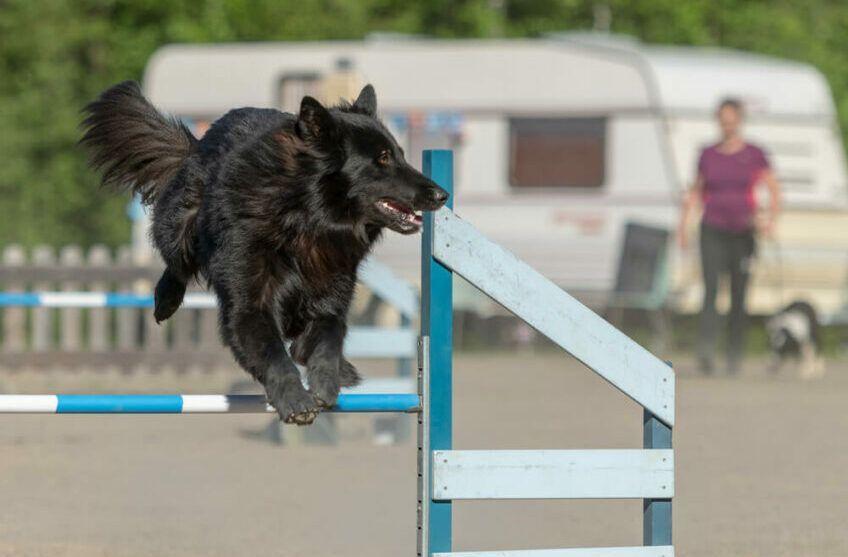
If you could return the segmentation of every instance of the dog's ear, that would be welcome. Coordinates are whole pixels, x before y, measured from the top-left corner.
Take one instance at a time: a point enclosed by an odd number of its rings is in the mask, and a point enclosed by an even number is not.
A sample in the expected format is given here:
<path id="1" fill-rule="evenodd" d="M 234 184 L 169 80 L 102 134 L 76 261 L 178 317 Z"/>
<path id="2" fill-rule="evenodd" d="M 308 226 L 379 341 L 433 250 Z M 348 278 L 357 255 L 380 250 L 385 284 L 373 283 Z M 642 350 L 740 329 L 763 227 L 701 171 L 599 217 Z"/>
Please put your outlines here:
<path id="1" fill-rule="evenodd" d="M 367 84 L 362 90 L 352 106 L 353 111 L 362 114 L 373 117 L 377 114 L 377 103 L 376 94 L 374 88 L 371 84 Z"/>
<path id="2" fill-rule="evenodd" d="M 335 124 L 331 115 L 327 109 L 318 101 L 310 96 L 305 96 L 302 100 L 296 128 L 298 136 L 305 141 L 310 142 L 320 142 L 332 138 L 335 132 Z"/>

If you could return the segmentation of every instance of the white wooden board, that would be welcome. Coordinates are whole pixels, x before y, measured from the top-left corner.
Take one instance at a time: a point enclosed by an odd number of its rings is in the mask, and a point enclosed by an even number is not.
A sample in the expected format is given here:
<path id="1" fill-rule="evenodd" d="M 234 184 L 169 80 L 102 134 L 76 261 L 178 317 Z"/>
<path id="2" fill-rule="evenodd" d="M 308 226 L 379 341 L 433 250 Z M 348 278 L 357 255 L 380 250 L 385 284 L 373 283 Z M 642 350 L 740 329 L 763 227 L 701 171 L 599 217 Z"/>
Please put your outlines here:
<path id="1" fill-rule="evenodd" d="M 627 547 L 593 548 L 554 549 L 544 550 L 521 550 L 505 551 L 437 553 L 432 557 L 674 557 L 674 546 L 652 546 L 650 547 Z"/>
<path id="2" fill-rule="evenodd" d="M 411 329 L 395 329 L 389 328 L 356 326 L 349 329 L 344 345 L 344 353 L 347 358 L 417 358 L 417 332 Z"/>
<path id="3" fill-rule="evenodd" d="M 419 308 L 418 294 L 415 287 L 405 281 L 393 272 L 392 269 L 372 257 L 365 260 L 358 269 L 358 280 L 367 286 L 377 296 L 397 309 L 401 314 L 411 319 L 417 318 Z"/>
<path id="4" fill-rule="evenodd" d="M 413 394 L 417 393 L 417 378 L 411 377 L 365 377 L 359 385 L 352 387 L 346 387 L 341 390 L 346 394 Z"/>
<path id="5" fill-rule="evenodd" d="M 532 268 L 498 245 L 490 241 L 472 226 L 455 215 L 451 210 L 444 208 L 435 213 L 434 224 L 433 253 L 436 258 L 519 317 L 549 338 L 671 427 L 674 423 L 674 374 L 670 367 Z"/>
<path id="6" fill-rule="evenodd" d="M 610 498 L 672 498 L 674 491 L 674 462 L 673 451 L 669 449 L 637 449 L 633 450 L 480 450 L 433 451 L 432 498 L 438 500 L 480 499 L 579 499 Z"/>

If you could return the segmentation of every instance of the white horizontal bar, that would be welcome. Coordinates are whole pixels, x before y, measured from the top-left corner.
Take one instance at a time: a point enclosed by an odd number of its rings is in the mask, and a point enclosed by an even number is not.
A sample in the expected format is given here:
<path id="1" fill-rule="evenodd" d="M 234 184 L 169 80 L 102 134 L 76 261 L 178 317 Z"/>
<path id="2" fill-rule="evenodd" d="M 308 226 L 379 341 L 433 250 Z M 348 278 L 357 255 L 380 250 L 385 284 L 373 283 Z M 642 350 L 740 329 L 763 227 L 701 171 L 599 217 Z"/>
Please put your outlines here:
<path id="1" fill-rule="evenodd" d="M 215 295 L 207 293 L 194 292 L 190 292 L 185 294 L 182 306 L 187 309 L 213 309 L 217 307 L 217 299 Z"/>
<path id="2" fill-rule="evenodd" d="M 674 425 L 674 399 L 675 377 L 670 367 L 511 253 L 489 240 L 473 227 L 455 215 L 450 209 L 441 208 L 434 217 L 433 253 L 436 258 L 592 369 L 668 425 Z"/>
<path id="3" fill-rule="evenodd" d="M 357 326 L 350 328 L 344 343 L 344 352 L 346 357 L 351 358 L 415 358 L 417 354 L 417 333 L 410 329 L 405 329 Z"/>
<path id="4" fill-rule="evenodd" d="M 342 389 L 342 393 L 353 394 L 366 394 L 373 393 L 396 394 L 406 394 L 417 393 L 417 378 L 413 377 L 375 377 L 373 378 L 365 378 L 361 384 L 354 387 L 347 387 Z"/>
<path id="5" fill-rule="evenodd" d="M 58 405 L 58 397 L 54 395 L 0 395 L 0 413 L 55 413 Z"/>
<path id="6" fill-rule="evenodd" d="M 245 400 L 245 403 L 238 407 L 226 395 L 182 395 L 182 413 L 242 413 L 273 412 L 273 408 L 260 398 Z"/>
<path id="7" fill-rule="evenodd" d="M 579 548 L 538 550 L 489 551 L 481 552 L 465 552 L 435 553 L 432 557 L 674 557 L 674 546 L 644 546 L 642 547 Z"/>
<path id="8" fill-rule="evenodd" d="M 41 303 L 44 307 L 53 307 L 57 308 L 70 307 L 102 307 L 106 306 L 106 297 L 105 293 L 93 292 L 45 292 L 40 295 Z"/>
<path id="9" fill-rule="evenodd" d="M 669 449 L 629 450 L 513 450 L 433 451 L 432 499 L 437 500 L 480 499 L 517 499 L 672 498 L 674 491 L 674 462 L 673 451 Z"/>

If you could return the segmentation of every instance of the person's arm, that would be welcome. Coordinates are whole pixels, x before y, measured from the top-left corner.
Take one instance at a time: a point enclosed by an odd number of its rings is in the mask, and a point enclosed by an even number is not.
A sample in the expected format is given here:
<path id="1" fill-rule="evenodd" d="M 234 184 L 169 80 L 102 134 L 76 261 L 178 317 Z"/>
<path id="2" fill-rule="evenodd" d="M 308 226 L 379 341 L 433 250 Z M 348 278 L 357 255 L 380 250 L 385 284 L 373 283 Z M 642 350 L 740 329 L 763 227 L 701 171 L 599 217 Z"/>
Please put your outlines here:
<path id="1" fill-rule="evenodd" d="M 704 182 L 703 176 L 699 173 L 692 187 L 685 193 L 681 204 L 680 215 L 680 219 L 678 229 L 678 240 L 680 248 L 685 250 L 688 246 L 688 230 L 690 217 L 695 211 L 702 197 L 703 186 Z"/>
<path id="2" fill-rule="evenodd" d="M 782 207 L 782 200 L 781 187 L 779 182 L 773 171 L 769 169 L 765 169 L 762 173 L 761 180 L 767 187 L 769 194 L 769 203 L 765 219 L 762 223 L 760 231 L 764 236 L 769 237 L 773 235 L 775 226 Z"/>

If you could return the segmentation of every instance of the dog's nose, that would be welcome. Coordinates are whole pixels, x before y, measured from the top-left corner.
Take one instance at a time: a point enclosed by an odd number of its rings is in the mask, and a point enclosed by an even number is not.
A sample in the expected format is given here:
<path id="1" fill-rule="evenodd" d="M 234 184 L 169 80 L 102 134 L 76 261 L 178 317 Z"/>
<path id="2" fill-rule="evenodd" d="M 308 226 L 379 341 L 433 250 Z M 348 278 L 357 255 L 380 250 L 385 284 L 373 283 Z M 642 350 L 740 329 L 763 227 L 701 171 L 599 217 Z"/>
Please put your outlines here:
<path id="1" fill-rule="evenodd" d="M 430 194 L 432 199 L 438 206 L 442 206 L 448 200 L 449 196 L 448 192 L 440 188 L 432 188 Z"/>

